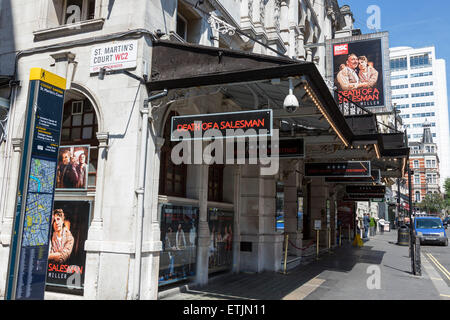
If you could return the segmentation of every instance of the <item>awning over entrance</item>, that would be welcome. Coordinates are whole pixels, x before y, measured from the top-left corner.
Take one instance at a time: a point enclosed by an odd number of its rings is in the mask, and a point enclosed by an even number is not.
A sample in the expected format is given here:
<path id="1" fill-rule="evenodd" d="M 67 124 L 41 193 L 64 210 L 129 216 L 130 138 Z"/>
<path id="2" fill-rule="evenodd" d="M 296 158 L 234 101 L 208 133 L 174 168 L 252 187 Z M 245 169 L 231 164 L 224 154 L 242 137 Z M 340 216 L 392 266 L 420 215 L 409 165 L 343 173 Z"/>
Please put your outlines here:
<path id="1" fill-rule="evenodd" d="M 375 168 L 380 168 L 384 177 L 402 176 L 402 162 L 396 158 L 408 157 L 409 150 L 404 143 L 403 134 L 379 134 L 376 116 L 371 114 L 344 116 L 320 73 L 314 63 L 297 61 L 282 57 L 275 57 L 244 52 L 234 50 L 160 40 L 153 43 L 152 69 L 151 78 L 146 84 L 149 91 L 153 92 L 165 89 L 177 92 L 177 96 L 195 97 L 221 95 L 221 105 L 209 106 L 192 113 L 208 113 L 244 110 L 273 109 L 274 125 L 280 129 L 281 134 L 302 136 L 310 147 L 305 156 L 308 161 L 331 160 L 368 160 L 377 159 Z M 283 109 L 283 102 L 289 90 L 289 79 L 293 81 L 295 95 L 301 106 L 294 112 L 289 112 Z M 320 145 L 334 146 L 325 150 Z"/>
<path id="2" fill-rule="evenodd" d="M 335 142 L 336 136 L 329 133 L 330 129 L 334 130 L 344 143 L 350 145 L 353 138 L 353 134 L 344 117 L 337 106 L 329 90 L 314 63 L 308 62 L 301 62 L 289 59 L 249 53 L 227 49 L 217 48 L 161 40 L 153 44 L 152 71 L 151 80 L 147 84 L 148 89 L 152 92 L 165 89 L 171 90 L 208 88 L 220 86 L 223 94 L 242 109 L 253 109 L 270 108 L 274 110 L 274 118 L 280 121 L 280 130 L 287 126 L 294 127 L 296 133 L 306 133 L 317 136 L 320 131 L 323 140 L 330 139 Z M 294 93 L 298 98 L 301 106 L 295 113 L 289 113 L 281 107 L 289 89 L 289 78 L 293 78 Z"/>

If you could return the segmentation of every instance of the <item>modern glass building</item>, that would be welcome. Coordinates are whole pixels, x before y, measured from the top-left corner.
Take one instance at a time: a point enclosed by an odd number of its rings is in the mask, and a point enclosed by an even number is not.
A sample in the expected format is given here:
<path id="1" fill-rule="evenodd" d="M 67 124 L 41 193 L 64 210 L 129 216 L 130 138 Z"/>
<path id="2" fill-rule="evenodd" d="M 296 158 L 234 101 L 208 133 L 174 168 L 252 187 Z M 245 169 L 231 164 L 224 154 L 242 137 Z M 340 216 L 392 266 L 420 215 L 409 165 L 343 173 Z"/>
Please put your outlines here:
<path id="1" fill-rule="evenodd" d="M 435 46 L 422 48 L 398 47 L 390 49 L 390 59 L 391 79 L 392 101 L 400 112 L 404 127 L 407 131 L 409 142 L 421 142 L 423 134 L 423 125 L 427 119 L 430 124 L 431 134 L 438 147 L 438 154 L 441 165 L 441 187 L 446 178 L 450 176 L 450 164 L 448 160 L 450 155 L 450 143 L 449 120 L 446 78 L 446 62 L 442 59 L 436 59 Z"/>

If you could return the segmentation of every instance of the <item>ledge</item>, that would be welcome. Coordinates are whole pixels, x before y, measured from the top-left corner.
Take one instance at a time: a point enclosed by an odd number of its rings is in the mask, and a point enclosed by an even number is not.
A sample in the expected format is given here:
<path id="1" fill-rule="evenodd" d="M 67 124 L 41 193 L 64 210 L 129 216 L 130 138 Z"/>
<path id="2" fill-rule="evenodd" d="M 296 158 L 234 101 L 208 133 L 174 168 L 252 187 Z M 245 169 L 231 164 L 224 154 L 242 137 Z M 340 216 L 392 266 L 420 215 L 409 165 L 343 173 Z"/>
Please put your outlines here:
<path id="1" fill-rule="evenodd" d="M 97 31 L 102 29 L 105 19 L 101 18 L 95 19 L 82 21 L 78 23 L 64 25 L 53 28 L 35 31 L 33 33 L 35 41 L 41 41 L 61 37 L 74 35 L 87 32 Z"/>

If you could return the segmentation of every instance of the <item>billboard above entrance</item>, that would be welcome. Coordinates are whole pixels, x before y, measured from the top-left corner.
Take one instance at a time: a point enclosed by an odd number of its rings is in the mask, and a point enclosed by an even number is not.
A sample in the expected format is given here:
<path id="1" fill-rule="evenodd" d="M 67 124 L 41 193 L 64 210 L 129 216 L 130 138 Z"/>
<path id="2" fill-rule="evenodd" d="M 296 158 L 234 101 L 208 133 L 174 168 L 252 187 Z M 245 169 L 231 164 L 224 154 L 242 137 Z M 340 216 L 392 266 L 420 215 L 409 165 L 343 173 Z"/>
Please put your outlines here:
<path id="1" fill-rule="evenodd" d="M 331 40 L 327 41 L 328 61 L 329 66 L 327 72 L 329 81 L 332 82 L 335 89 L 334 94 L 339 107 L 343 110 L 351 101 L 374 112 L 383 110 L 390 105 L 389 82 L 389 55 L 388 32 L 378 33 L 361 35 Z"/>
<path id="2" fill-rule="evenodd" d="M 371 166 L 370 161 L 349 161 L 347 162 L 323 163 L 305 163 L 305 176 L 310 177 L 371 177 Z"/>

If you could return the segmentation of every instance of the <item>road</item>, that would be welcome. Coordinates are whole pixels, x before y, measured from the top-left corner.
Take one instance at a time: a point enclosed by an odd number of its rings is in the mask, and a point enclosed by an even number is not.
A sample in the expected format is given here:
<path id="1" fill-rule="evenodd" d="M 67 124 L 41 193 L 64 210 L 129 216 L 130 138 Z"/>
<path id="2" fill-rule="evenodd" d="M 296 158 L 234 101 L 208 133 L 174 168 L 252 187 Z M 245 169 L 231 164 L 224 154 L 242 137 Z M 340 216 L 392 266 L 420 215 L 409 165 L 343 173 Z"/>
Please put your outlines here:
<path id="1" fill-rule="evenodd" d="M 423 260 L 422 264 L 426 271 L 430 273 L 435 273 L 436 277 L 430 276 L 431 280 L 432 279 L 441 295 L 441 296 L 445 297 L 450 298 L 447 288 L 450 288 L 450 246 L 435 245 L 427 244 L 423 244 L 421 247 L 421 255 Z M 449 229 L 447 229 L 447 237 L 449 237 Z"/>

